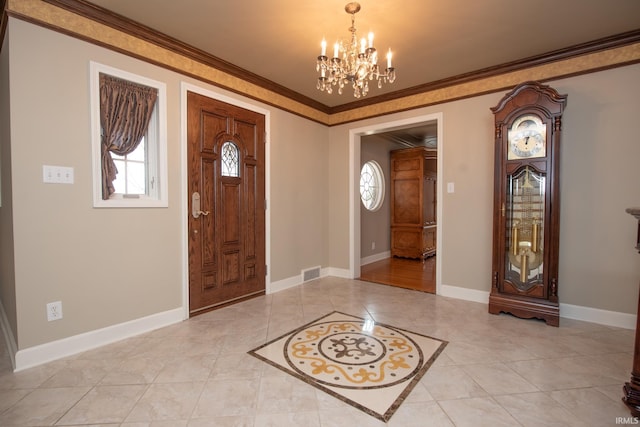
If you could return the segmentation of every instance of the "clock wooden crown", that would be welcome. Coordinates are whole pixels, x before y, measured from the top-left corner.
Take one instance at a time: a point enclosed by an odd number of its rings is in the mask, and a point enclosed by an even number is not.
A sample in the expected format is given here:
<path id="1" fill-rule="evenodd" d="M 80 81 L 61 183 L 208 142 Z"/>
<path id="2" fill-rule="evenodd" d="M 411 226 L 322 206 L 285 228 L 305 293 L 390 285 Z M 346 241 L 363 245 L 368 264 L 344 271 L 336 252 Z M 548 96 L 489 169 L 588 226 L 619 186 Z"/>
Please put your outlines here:
<path id="1" fill-rule="evenodd" d="M 567 95 L 561 95 L 554 89 L 549 86 L 543 85 L 538 82 L 532 81 L 522 83 L 516 87 L 504 97 L 497 106 L 490 108 L 494 115 L 497 132 L 503 122 L 509 119 L 513 112 L 519 111 L 525 107 L 529 107 L 534 110 L 538 110 L 547 117 L 558 117 L 562 115 L 566 103 Z M 496 134 L 496 140 L 499 135 Z"/>
<path id="2" fill-rule="evenodd" d="M 489 300 L 489 312 L 495 314 L 504 312 L 525 318 L 539 318 L 554 326 L 559 325 L 558 278 L 559 228 L 559 208 L 560 204 L 559 183 L 559 151 L 562 113 L 566 104 L 567 95 L 561 95 L 549 86 L 532 81 L 521 84 L 505 95 L 498 105 L 492 109 L 495 121 L 495 156 L 492 285 Z"/>

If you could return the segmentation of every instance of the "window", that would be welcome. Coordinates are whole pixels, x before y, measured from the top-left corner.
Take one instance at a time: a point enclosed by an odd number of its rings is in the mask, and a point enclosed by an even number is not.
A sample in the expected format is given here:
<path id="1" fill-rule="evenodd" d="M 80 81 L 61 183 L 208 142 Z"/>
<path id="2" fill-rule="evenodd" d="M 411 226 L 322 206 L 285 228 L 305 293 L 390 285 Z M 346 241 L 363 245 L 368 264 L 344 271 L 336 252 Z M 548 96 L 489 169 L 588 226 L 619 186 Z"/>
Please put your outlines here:
<path id="1" fill-rule="evenodd" d="M 91 104 L 92 128 L 94 207 L 168 207 L 167 180 L 166 132 L 166 84 L 92 62 L 91 67 Z M 100 84 L 101 78 L 119 81 L 123 84 L 146 89 L 157 94 L 154 104 L 148 103 L 152 108 L 146 129 L 142 128 L 136 135 L 143 134 L 138 145 L 132 147 L 134 151 L 110 151 L 106 153 L 113 161 L 117 174 L 104 172 L 107 159 L 103 158 L 103 136 L 106 132 L 101 123 L 101 116 L 104 112 L 101 108 L 101 89 Z M 112 180 L 107 181 L 112 187 L 107 193 L 104 174 L 112 176 Z"/>
<path id="2" fill-rule="evenodd" d="M 377 211 L 382 206 L 384 199 L 384 190 L 385 186 L 384 181 L 384 176 L 380 165 L 372 160 L 366 162 L 361 169 L 360 184 L 360 193 L 362 202 L 366 209 L 370 211 Z"/>
<path id="3" fill-rule="evenodd" d="M 233 142 L 227 141 L 222 146 L 222 176 L 233 177 L 239 177 L 239 151 L 237 146 Z"/>
<path id="4" fill-rule="evenodd" d="M 113 160 L 119 172 L 113 184 L 116 189 L 116 195 L 122 195 L 123 198 L 135 198 L 140 195 L 154 198 L 158 198 L 158 174 L 156 161 L 149 161 L 149 159 L 157 159 L 158 157 L 156 144 L 147 147 L 147 140 L 154 140 L 154 138 L 148 136 L 153 132 L 148 132 L 143 138 L 138 147 L 131 154 L 120 156 L 112 153 Z M 151 123 L 150 128 L 154 128 L 153 123 Z"/>
<path id="5" fill-rule="evenodd" d="M 147 194 L 147 182 L 146 163 L 145 136 L 136 149 L 130 154 L 119 156 L 121 155 L 111 154 L 119 173 L 113 183 L 116 190 L 116 194 L 131 195 L 136 195 Z"/>

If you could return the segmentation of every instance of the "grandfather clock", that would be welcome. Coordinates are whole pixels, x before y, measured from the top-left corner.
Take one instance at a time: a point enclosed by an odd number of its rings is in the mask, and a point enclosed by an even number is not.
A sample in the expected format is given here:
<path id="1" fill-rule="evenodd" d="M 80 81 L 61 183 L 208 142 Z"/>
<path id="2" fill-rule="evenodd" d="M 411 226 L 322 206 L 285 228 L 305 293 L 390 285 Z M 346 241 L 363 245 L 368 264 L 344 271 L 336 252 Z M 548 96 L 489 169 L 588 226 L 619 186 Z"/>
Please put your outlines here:
<path id="1" fill-rule="evenodd" d="M 492 283 L 488 311 L 493 314 L 504 312 L 523 318 L 539 318 L 554 326 L 559 326 L 558 277 L 559 228 L 559 164 L 561 119 L 567 98 L 548 86 L 535 82 L 526 82 L 517 86 L 503 98 L 497 106 L 491 109 L 495 120 L 495 160 Z"/>

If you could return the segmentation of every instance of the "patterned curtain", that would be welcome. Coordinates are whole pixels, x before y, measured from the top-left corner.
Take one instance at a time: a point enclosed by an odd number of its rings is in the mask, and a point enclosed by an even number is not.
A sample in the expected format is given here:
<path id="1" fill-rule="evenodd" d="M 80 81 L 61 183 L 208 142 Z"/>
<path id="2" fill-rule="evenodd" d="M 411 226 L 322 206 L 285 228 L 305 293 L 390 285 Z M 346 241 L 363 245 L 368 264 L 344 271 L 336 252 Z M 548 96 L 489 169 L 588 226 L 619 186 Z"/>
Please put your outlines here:
<path id="1" fill-rule="evenodd" d="M 157 98 L 157 89 L 138 84 L 101 73 L 99 82 L 100 94 L 100 121 L 102 130 L 101 143 L 102 183 L 102 199 L 107 200 L 115 191 L 113 184 L 118 172 L 110 153 L 112 152 L 118 155 L 127 155 L 136 149 L 147 131 L 149 123 Z"/>

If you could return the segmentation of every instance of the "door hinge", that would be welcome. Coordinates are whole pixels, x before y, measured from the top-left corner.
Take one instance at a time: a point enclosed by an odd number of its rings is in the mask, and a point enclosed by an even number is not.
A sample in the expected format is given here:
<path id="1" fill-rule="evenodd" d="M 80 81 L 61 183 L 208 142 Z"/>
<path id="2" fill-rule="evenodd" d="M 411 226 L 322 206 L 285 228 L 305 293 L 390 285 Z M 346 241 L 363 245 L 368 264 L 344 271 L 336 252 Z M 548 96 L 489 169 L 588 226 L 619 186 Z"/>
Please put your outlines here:
<path id="1" fill-rule="evenodd" d="M 265 265 L 265 276 L 269 275 L 268 274 L 268 265 Z"/>

